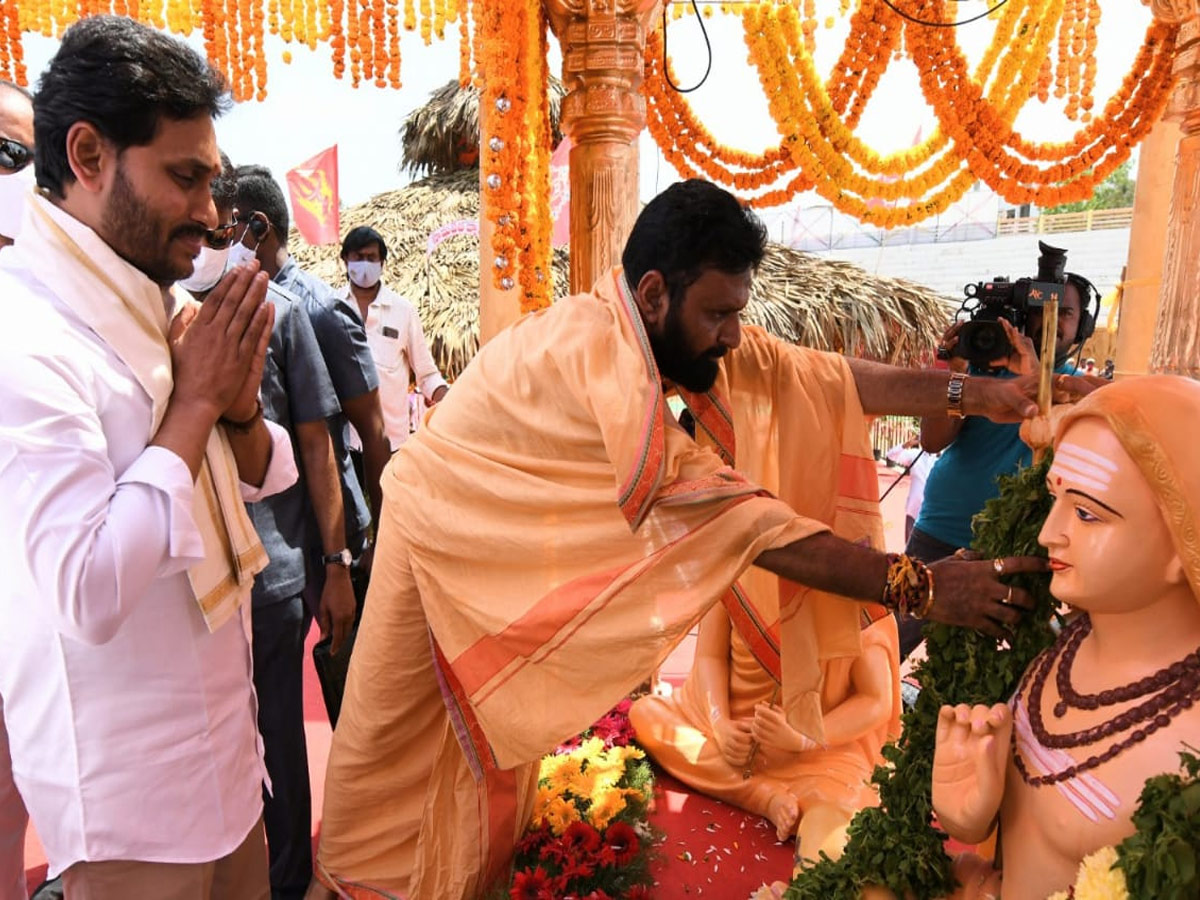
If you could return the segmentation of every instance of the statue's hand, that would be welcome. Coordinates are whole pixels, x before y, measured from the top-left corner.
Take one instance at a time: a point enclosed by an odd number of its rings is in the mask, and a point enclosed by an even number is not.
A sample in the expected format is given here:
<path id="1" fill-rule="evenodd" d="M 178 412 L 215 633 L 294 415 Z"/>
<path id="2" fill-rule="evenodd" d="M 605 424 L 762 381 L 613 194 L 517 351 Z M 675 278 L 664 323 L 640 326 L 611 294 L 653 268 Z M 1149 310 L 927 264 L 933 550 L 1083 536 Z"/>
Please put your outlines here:
<path id="1" fill-rule="evenodd" d="M 1012 719 L 1010 709 L 1004 703 L 991 706 L 961 704 L 941 707 L 938 720 L 932 779 L 932 802 L 942 828 L 954 838 L 968 844 L 976 843 L 986 838 L 991 831 L 1002 800 L 1011 737 Z"/>
<path id="2" fill-rule="evenodd" d="M 815 749 L 818 745 L 795 729 L 788 723 L 783 710 L 776 706 L 764 702 L 756 705 L 752 729 L 752 736 L 762 747 L 796 753 Z"/>
<path id="3" fill-rule="evenodd" d="M 751 730 L 751 720 L 745 719 L 718 718 L 713 724 L 714 738 L 722 757 L 732 766 L 739 769 L 748 763 L 752 745 Z"/>

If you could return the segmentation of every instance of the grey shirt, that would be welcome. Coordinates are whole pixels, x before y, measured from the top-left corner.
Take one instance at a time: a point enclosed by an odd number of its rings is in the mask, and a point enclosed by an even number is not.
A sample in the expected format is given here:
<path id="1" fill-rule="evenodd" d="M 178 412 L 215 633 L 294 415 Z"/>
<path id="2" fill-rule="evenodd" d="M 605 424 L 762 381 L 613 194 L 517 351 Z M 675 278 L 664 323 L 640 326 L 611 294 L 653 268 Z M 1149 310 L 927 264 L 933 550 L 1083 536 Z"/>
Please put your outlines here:
<path id="1" fill-rule="evenodd" d="M 255 503 L 247 504 L 248 511 L 270 559 L 269 565 L 255 580 L 252 595 L 253 606 L 259 607 L 282 601 L 300 594 L 305 586 L 305 551 L 321 541 L 310 499 L 295 430 L 295 424 L 329 420 L 340 414 L 340 407 L 311 324 L 301 300 L 274 284 L 269 284 L 268 297 L 275 308 L 275 320 L 265 360 L 260 394 L 265 418 L 285 428 L 290 435 L 300 475 L 298 481 L 285 491 Z"/>
<path id="2" fill-rule="evenodd" d="M 339 402 L 353 399 L 378 388 L 378 377 L 363 327 L 356 312 L 337 299 L 331 287 L 300 268 L 290 256 L 273 280 L 299 298 L 304 304 Z M 342 485 L 348 544 L 352 547 L 360 545 L 357 539 L 370 524 L 370 515 L 362 487 L 355 473 L 349 452 L 349 422 L 340 410 L 330 424 Z"/>

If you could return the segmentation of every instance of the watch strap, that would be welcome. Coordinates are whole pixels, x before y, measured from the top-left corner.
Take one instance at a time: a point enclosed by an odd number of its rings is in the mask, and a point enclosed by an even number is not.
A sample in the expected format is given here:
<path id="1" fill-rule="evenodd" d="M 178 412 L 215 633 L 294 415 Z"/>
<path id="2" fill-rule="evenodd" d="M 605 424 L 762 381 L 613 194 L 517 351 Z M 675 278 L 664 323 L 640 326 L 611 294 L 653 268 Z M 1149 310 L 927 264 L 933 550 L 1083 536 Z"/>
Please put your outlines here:
<path id="1" fill-rule="evenodd" d="M 951 374 L 947 387 L 947 416 L 956 419 L 964 419 L 963 404 L 963 395 L 965 382 L 969 376 L 965 373 L 956 372 Z"/>

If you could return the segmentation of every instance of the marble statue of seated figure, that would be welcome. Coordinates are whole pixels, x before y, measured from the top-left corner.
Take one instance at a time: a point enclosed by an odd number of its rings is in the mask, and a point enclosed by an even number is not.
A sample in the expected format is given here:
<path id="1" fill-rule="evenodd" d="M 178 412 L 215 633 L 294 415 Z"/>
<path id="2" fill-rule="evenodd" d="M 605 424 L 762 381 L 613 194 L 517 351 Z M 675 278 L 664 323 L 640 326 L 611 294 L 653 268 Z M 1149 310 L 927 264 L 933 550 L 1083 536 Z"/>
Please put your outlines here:
<path id="1" fill-rule="evenodd" d="M 1082 857 L 1133 834 L 1131 817 L 1146 779 L 1179 768 L 1179 752 L 1200 730 L 1200 552 L 1200 383 L 1168 375 L 1125 379 L 1093 393 L 1064 415 L 1056 430 L 1054 461 L 1047 481 L 1055 503 L 1039 537 L 1052 559 L 1054 596 L 1082 614 L 1063 630 L 1056 643 L 1031 664 L 1009 705 L 944 707 L 940 712 L 933 775 L 933 803 L 943 829 L 968 844 L 983 840 L 999 825 L 1001 857 L 986 878 L 963 877 L 965 895 L 1040 900 L 1071 885 Z"/>
<path id="2" fill-rule="evenodd" d="M 898 733 L 899 711 L 898 649 L 895 620 L 880 607 L 863 606 L 862 654 L 855 658 L 832 658 L 823 665 L 821 706 L 826 745 L 820 746 L 794 729 L 778 704 L 778 687 L 738 634 L 720 604 L 701 621 L 693 668 L 683 687 L 671 697 L 646 696 L 635 702 L 629 714 L 639 742 L 666 771 L 696 790 L 771 820 L 781 841 L 797 833 L 797 857 L 816 858 L 820 849 L 836 857 L 844 846 L 846 826 L 856 810 L 878 802 L 868 777 L 881 760 L 880 747 Z"/>

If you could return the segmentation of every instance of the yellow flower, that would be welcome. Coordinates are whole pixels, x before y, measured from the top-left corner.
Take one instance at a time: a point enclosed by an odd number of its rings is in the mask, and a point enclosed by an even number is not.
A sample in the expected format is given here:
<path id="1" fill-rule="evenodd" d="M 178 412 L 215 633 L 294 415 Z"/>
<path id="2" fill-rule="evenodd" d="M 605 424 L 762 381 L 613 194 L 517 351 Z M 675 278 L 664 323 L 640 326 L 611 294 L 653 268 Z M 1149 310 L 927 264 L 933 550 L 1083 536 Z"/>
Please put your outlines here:
<path id="1" fill-rule="evenodd" d="M 580 771 L 580 761 L 572 754 L 554 754 L 542 758 L 539 769 L 539 781 L 554 781 L 558 779 L 569 779 L 572 774 Z"/>
<path id="2" fill-rule="evenodd" d="M 1123 870 L 1113 868 L 1118 856 L 1114 847 L 1107 846 L 1086 857 L 1080 865 L 1075 886 L 1075 900 L 1128 900 L 1129 896 Z"/>
<path id="3" fill-rule="evenodd" d="M 604 829 L 614 817 L 624 810 L 626 804 L 624 799 L 620 793 L 615 791 L 608 791 L 593 799 L 592 804 L 588 812 L 588 818 L 591 824 L 598 829 Z"/>
<path id="4" fill-rule="evenodd" d="M 583 799 L 590 799 L 596 789 L 595 767 L 589 766 L 586 770 L 574 769 L 562 781 L 562 788 L 577 797 Z"/>
<path id="5" fill-rule="evenodd" d="M 555 835 L 561 835 L 569 825 L 580 820 L 580 814 L 574 804 L 559 796 L 555 796 L 550 801 L 541 818 L 548 824 Z"/>

